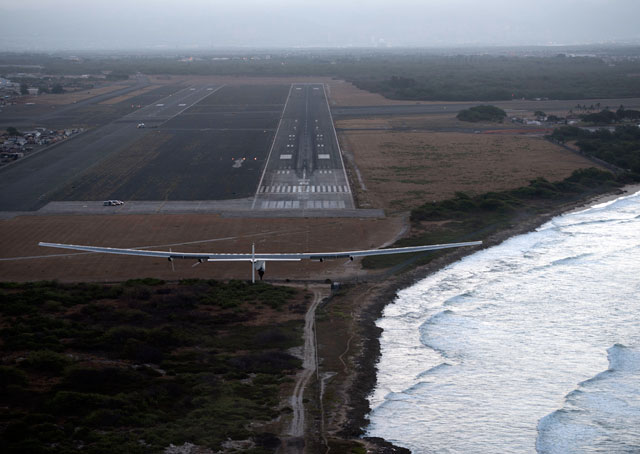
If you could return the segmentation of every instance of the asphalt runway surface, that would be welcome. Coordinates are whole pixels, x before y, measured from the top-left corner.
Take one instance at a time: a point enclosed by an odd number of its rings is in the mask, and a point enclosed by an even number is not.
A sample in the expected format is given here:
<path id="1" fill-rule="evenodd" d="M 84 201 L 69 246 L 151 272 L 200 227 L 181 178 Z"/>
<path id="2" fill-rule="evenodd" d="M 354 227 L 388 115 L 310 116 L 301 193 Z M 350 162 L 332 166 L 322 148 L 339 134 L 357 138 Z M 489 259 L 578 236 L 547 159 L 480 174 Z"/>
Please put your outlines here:
<path id="1" fill-rule="evenodd" d="M 188 106 L 188 102 L 194 103 L 211 93 L 206 86 L 192 91 L 188 88 L 171 85 L 125 101 L 129 105 L 146 98 L 147 105 L 104 125 L 80 134 L 32 155 L 0 168 L 0 211 L 30 211 L 39 209 L 47 203 L 56 199 L 56 193 L 72 183 L 90 169 L 106 159 L 112 154 L 124 149 L 152 131 L 146 128 L 137 129 L 138 122 L 147 121 L 158 124 Z M 88 100 L 84 104 L 65 111 L 64 115 L 69 117 L 69 122 L 80 121 L 85 107 L 98 102 Z M 37 122 L 42 121 L 42 116 L 33 119 Z M 107 98 L 100 95 L 99 102 Z M 112 96 L 120 96 L 116 93 Z"/>
<path id="2" fill-rule="evenodd" d="M 279 123 L 266 166 L 255 197 L 253 208 L 259 210 L 298 210 L 354 209 L 354 204 L 323 84 L 293 84 L 290 89 L 285 108 Z"/>
<path id="3" fill-rule="evenodd" d="M 117 112 L 128 112 L 103 125 L 0 169 L 0 212 L 30 212 L 48 206 L 43 212 L 78 213 L 78 202 L 109 200 L 178 202 L 184 201 L 243 200 L 254 197 L 249 210 L 278 210 L 282 213 L 313 210 L 322 211 L 353 210 L 354 206 L 323 84 L 270 85 L 266 86 L 216 86 L 203 84 L 191 86 L 165 86 L 136 96 L 116 104 Z M 86 111 L 110 97 L 102 95 L 79 105 L 59 110 L 60 116 L 70 123 L 85 115 Z M 228 205 L 246 213 L 246 203 Z M 112 96 L 120 96 L 124 91 L 118 90 Z"/>
<path id="4" fill-rule="evenodd" d="M 235 199 L 253 196 L 274 134 L 278 118 L 284 106 L 286 91 L 281 87 L 225 87 L 191 87 L 137 112 L 118 122 L 122 123 L 134 119 L 134 123 L 143 122 L 148 133 L 138 141 L 112 155 L 103 162 L 90 169 L 54 196 L 54 200 L 82 200 L 115 199 L 131 201 L 155 200 L 178 201 L 194 201 Z M 225 104 L 233 96 L 228 93 L 243 93 L 243 105 Z M 268 110 L 264 111 L 265 102 L 278 102 Z"/>

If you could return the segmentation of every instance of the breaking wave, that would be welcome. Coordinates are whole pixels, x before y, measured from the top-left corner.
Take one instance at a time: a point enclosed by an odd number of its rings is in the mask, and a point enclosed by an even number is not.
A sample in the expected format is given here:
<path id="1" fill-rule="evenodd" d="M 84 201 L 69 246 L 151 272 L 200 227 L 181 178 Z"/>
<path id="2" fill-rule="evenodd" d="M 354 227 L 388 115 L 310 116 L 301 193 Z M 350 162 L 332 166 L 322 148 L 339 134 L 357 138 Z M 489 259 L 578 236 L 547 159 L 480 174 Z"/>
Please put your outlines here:
<path id="1" fill-rule="evenodd" d="M 608 350 L 609 368 L 593 377 L 580 383 L 578 388 L 566 395 L 563 407 L 542 418 L 538 424 L 538 436 L 536 442 L 536 449 L 539 454 L 605 453 L 630 453 L 640 451 L 640 351 L 626 347 L 620 344 L 616 344 Z"/>
<path id="2" fill-rule="evenodd" d="M 543 454 L 640 453 L 640 327 L 638 323 L 640 282 L 640 193 L 556 218 L 527 235 L 512 238 L 498 246 L 475 253 L 400 292 L 395 302 L 387 306 L 377 325 L 383 328 L 377 385 L 370 399 L 372 409 L 367 435 L 383 437 L 416 453 L 484 453 Z"/>

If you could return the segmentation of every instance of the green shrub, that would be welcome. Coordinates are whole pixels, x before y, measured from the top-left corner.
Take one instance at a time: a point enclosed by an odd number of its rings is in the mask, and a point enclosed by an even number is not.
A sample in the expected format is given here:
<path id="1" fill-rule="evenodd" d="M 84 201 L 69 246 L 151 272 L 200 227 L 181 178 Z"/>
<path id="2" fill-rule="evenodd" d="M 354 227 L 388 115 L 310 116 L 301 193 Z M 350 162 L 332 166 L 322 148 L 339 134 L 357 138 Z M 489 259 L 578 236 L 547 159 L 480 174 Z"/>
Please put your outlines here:
<path id="1" fill-rule="evenodd" d="M 130 339 L 141 340 L 146 339 L 148 330 L 131 326 L 117 326 L 112 328 L 111 328 L 103 335 L 101 340 L 104 346 L 112 350 L 119 349 Z"/>
<path id="2" fill-rule="evenodd" d="M 163 351 L 159 348 L 147 342 L 140 341 L 136 339 L 128 339 L 125 343 L 124 348 L 121 355 L 125 358 L 131 359 L 139 363 L 149 363 L 158 364 L 163 360 L 164 356 Z"/>
<path id="3" fill-rule="evenodd" d="M 149 278 L 133 279 L 128 280 L 122 285 L 127 286 L 142 286 L 140 285 L 149 286 L 157 286 L 164 285 L 166 281 L 159 279 L 153 278 L 147 277 Z"/>
<path id="4" fill-rule="evenodd" d="M 122 398 L 93 393 L 86 393 L 70 391 L 58 391 L 53 398 L 49 400 L 49 407 L 54 411 L 69 415 L 84 415 L 94 410 L 101 409 L 116 409 L 124 407 L 126 403 Z"/>
<path id="5" fill-rule="evenodd" d="M 251 373 L 261 373 L 272 374 L 281 373 L 286 370 L 298 369 L 301 365 L 301 361 L 297 358 L 287 353 L 275 351 L 240 356 L 230 359 L 229 362 L 232 366 L 243 371 Z"/>
<path id="6" fill-rule="evenodd" d="M 5 392 L 7 388 L 11 385 L 18 386 L 26 386 L 28 382 L 27 375 L 21 370 L 15 367 L 9 366 L 0 366 L 0 391 Z"/>
<path id="7" fill-rule="evenodd" d="M 131 369 L 115 367 L 95 368 L 80 366 L 69 367 L 65 372 L 65 376 L 60 386 L 65 389 L 83 392 L 95 392 L 103 394 L 116 394 L 122 392 L 130 391 L 144 386 L 149 380 L 149 376 Z"/>
<path id="8" fill-rule="evenodd" d="M 89 426 L 96 427 L 112 427 L 122 425 L 126 423 L 125 416 L 121 410 L 107 409 L 99 409 L 91 412 L 87 417 L 83 419 L 83 423 Z"/>
<path id="9" fill-rule="evenodd" d="M 502 122 L 505 117 L 507 116 L 505 111 L 497 107 L 489 105 L 480 105 L 459 112 L 456 118 L 461 121 L 474 122 L 486 121 L 495 122 Z"/>
<path id="10" fill-rule="evenodd" d="M 72 361 L 69 357 L 61 353 L 49 350 L 39 350 L 31 352 L 28 356 L 22 363 L 24 367 L 38 372 L 52 374 L 60 374 Z"/>

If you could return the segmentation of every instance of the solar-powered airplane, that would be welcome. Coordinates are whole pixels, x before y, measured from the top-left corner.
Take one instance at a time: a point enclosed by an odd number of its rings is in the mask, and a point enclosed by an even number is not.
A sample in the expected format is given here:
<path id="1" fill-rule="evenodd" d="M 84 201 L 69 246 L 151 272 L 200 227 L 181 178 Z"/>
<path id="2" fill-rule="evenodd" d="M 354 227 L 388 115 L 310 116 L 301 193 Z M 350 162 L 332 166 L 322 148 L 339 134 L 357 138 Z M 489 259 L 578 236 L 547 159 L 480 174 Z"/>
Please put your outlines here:
<path id="1" fill-rule="evenodd" d="M 420 252 L 459 247 L 481 245 L 482 241 L 440 244 L 409 247 L 337 252 L 311 253 L 264 253 L 256 254 L 254 243 L 250 254 L 232 253 L 187 253 L 172 251 L 158 251 L 89 246 L 40 242 L 40 246 L 84 251 L 89 252 L 126 255 L 166 258 L 171 262 L 175 259 L 188 259 L 197 260 L 196 264 L 204 262 L 234 262 L 243 261 L 252 263 L 252 282 L 255 282 L 255 274 L 256 270 L 262 280 L 266 269 L 266 262 L 300 261 L 304 259 L 323 262 L 325 260 L 344 258 L 352 260 L 357 257 Z"/>

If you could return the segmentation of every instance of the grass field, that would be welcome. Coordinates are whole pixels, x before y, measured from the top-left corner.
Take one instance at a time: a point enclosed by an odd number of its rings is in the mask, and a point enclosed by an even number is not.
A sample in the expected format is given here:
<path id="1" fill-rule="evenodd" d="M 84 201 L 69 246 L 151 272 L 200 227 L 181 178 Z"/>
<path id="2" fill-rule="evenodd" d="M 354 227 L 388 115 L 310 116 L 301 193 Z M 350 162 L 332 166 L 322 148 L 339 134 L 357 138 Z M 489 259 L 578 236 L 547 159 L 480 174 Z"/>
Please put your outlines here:
<path id="1" fill-rule="evenodd" d="M 342 148 L 353 154 L 358 167 L 366 182 L 366 191 L 359 190 L 358 197 L 361 202 L 395 212 L 410 209 L 429 201 L 447 199 L 459 191 L 471 194 L 515 188 L 526 184 L 537 176 L 543 176 L 551 181 L 560 180 L 570 175 L 574 170 L 594 166 L 591 162 L 567 151 L 540 138 L 515 135 L 495 135 L 452 133 L 404 132 L 381 131 L 349 131 L 339 134 Z"/>
<path id="2" fill-rule="evenodd" d="M 39 104 L 54 105 L 63 105 L 77 102 L 100 95 L 109 93 L 127 87 L 126 83 L 119 82 L 115 83 L 107 83 L 91 89 L 72 91 L 60 94 L 42 94 L 35 96 L 26 96 L 22 98 L 23 102 L 27 103 L 31 102 Z"/>
<path id="3" fill-rule="evenodd" d="M 454 114 L 444 112 L 440 114 L 406 115 L 346 119 L 336 120 L 336 127 L 342 129 L 367 129 L 371 128 L 402 129 L 423 129 L 427 130 L 431 129 L 435 130 L 442 129 L 449 130 L 462 129 L 466 130 L 503 129 L 511 129 L 515 126 L 511 123 L 484 123 L 480 122 L 471 124 L 462 122 L 456 119 Z M 533 130 L 537 127 L 529 127 L 522 125 L 517 125 L 522 129 L 528 129 Z"/>

